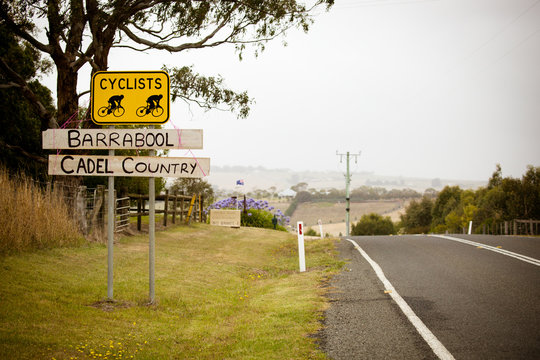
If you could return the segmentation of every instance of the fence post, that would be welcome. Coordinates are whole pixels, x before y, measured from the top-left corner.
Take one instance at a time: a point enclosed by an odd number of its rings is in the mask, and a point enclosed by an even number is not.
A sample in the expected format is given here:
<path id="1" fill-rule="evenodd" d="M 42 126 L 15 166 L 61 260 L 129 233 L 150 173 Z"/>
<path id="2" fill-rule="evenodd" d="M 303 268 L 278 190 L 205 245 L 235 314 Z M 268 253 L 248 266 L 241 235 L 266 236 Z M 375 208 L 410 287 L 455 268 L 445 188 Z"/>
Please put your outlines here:
<path id="1" fill-rule="evenodd" d="M 165 192 L 164 212 L 163 224 L 165 228 L 167 226 L 168 208 L 169 191 L 168 188 Z"/>
<path id="2" fill-rule="evenodd" d="M 199 193 L 198 198 L 198 221 L 201 222 L 202 222 L 202 209 L 201 200 L 201 196 Z"/>
<path id="3" fill-rule="evenodd" d="M 204 197 L 205 196 L 201 195 L 200 200 L 200 208 L 201 206 L 200 215 L 200 221 L 202 222 L 206 222 L 206 217 L 205 215 L 203 220 L 204 208 Z"/>
<path id="4" fill-rule="evenodd" d="M 174 224 L 176 223 L 177 209 L 177 200 L 178 192 L 179 191 L 175 190 L 173 204 L 173 212 L 172 223 Z"/>
<path id="5" fill-rule="evenodd" d="M 183 222 L 184 208 L 184 198 L 182 193 L 180 208 L 180 220 L 181 224 Z"/>
<path id="6" fill-rule="evenodd" d="M 508 235 L 508 221 L 504 221 L 504 234 L 507 235 Z"/>
<path id="7" fill-rule="evenodd" d="M 76 222 L 78 225 L 79 229 L 84 235 L 88 235 L 88 227 L 86 213 L 86 186 L 79 186 L 75 192 L 74 205 L 74 213 Z"/>
<path id="8" fill-rule="evenodd" d="M 140 232 L 142 228 L 142 203 L 143 205 L 142 195 L 139 195 L 137 201 L 137 230 Z"/>

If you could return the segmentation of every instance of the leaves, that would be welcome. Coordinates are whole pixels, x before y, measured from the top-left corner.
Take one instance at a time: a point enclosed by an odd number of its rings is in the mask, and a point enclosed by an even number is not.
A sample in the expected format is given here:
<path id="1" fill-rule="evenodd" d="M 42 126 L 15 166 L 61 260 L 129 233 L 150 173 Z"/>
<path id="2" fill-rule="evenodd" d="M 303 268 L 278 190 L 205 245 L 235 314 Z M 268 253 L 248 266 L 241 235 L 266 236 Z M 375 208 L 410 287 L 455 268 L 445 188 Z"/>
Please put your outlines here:
<path id="1" fill-rule="evenodd" d="M 163 69 L 169 73 L 170 77 L 170 85 L 172 102 L 180 98 L 186 101 L 195 102 L 201 107 L 209 110 L 224 105 L 228 111 L 238 112 L 238 117 L 245 118 L 248 116 L 253 100 L 249 98 L 247 92 L 238 93 L 232 90 L 225 88 L 222 76 L 212 77 L 206 77 L 194 72 L 192 67 L 185 66 L 180 68 L 170 68 L 164 67 Z"/>

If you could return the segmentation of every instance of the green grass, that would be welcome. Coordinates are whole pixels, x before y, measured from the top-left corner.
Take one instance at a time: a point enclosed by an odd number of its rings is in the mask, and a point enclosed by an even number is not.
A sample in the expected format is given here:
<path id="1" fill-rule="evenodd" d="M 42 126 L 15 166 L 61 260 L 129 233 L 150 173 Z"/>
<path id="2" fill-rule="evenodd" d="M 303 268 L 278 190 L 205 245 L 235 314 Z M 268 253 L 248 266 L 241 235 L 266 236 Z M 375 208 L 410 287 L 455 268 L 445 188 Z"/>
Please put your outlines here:
<path id="1" fill-rule="evenodd" d="M 327 304 L 322 282 L 341 267 L 342 263 L 336 260 L 333 240 L 306 241 L 307 272 L 299 274 L 296 238 L 288 233 L 252 228 L 231 229 L 195 224 L 189 227 L 182 226 L 156 234 L 156 305 L 148 305 L 148 240 L 146 235 L 119 239 L 114 248 L 114 303 L 103 301 L 107 293 L 107 248 L 102 245 L 47 250 L 0 258 L 0 358 L 21 359 L 259 359 L 325 359 L 310 336 L 321 327 L 319 320 Z"/>

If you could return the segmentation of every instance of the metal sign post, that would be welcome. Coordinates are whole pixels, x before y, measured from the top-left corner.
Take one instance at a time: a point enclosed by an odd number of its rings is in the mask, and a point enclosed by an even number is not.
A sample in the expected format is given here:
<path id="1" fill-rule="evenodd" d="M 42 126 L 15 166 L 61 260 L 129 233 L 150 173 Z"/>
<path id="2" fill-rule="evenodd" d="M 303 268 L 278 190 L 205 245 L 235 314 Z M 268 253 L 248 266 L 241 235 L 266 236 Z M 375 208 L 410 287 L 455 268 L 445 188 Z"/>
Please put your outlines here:
<path id="1" fill-rule="evenodd" d="M 150 304 L 154 304 L 155 300 L 155 178 L 150 176 L 149 181 L 149 298 Z M 155 151 L 150 149 L 149 154 L 151 156 L 155 156 Z"/>
<path id="2" fill-rule="evenodd" d="M 107 243 L 108 255 L 107 289 L 107 296 L 108 300 L 113 300 L 113 256 L 114 234 L 114 223 L 115 219 L 114 212 L 114 177 L 109 175 L 108 180 L 108 210 L 107 235 L 108 239 Z M 109 152 L 109 156 L 114 156 L 115 150 L 110 148 Z M 114 126 L 109 126 L 110 129 L 114 129 Z"/>

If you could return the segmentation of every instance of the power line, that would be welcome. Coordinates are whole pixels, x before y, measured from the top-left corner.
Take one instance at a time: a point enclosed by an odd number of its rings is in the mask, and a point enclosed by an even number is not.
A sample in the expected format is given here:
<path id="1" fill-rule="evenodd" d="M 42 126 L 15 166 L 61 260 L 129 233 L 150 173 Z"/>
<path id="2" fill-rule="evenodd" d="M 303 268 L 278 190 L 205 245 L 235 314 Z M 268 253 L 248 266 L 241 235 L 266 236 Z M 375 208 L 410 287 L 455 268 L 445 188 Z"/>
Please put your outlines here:
<path id="1" fill-rule="evenodd" d="M 533 4 L 528 7 L 509 22 L 497 31 L 486 41 L 466 56 L 459 61 L 454 68 L 447 71 L 449 73 L 456 69 L 459 65 L 464 63 L 470 59 L 479 52 L 501 35 L 505 32 L 515 23 L 522 17 L 533 9 L 540 1 L 540 0 L 536 0 Z"/>
<path id="2" fill-rule="evenodd" d="M 429 2 L 442 1 L 440 0 L 381 0 L 377 1 L 375 0 L 367 0 L 365 1 L 356 1 L 349 3 L 342 3 L 334 4 L 331 9 L 352 9 L 366 7 L 391 6 L 396 5 L 404 5 Z"/>

